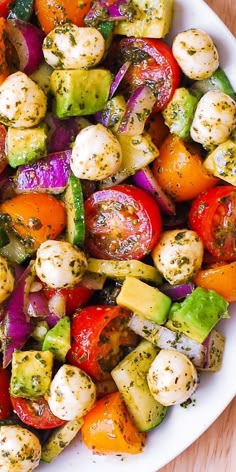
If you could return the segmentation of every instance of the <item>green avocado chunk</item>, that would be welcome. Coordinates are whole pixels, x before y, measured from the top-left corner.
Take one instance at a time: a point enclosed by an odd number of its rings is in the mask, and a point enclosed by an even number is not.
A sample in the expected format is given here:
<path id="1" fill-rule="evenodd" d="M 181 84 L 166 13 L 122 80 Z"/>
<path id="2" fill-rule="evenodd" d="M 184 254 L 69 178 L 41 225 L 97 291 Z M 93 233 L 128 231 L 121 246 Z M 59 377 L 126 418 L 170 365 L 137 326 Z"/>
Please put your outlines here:
<path id="1" fill-rule="evenodd" d="M 8 161 L 10 166 L 14 168 L 32 161 L 36 161 L 47 154 L 47 129 L 46 125 L 40 125 L 33 128 L 28 129 L 8 128 L 7 139 L 7 155 Z"/>
<path id="2" fill-rule="evenodd" d="M 54 70 L 51 76 L 50 81 L 51 91 L 55 98 L 55 114 L 60 118 L 73 116 L 90 115 L 102 110 L 106 104 L 109 94 L 112 78 L 110 71 L 103 69 L 99 69 L 81 70 Z"/>
<path id="3" fill-rule="evenodd" d="M 182 87 L 175 90 L 174 94 L 171 100 L 163 111 L 162 113 L 166 124 L 169 128 L 171 133 L 178 136 L 184 140 L 188 140 L 190 137 L 190 130 L 194 115 L 199 99 L 198 97 L 190 93 L 188 89 Z"/>
<path id="4" fill-rule="evenodd" d="M 198 287 L 181 303 L 173 303 L 169 312 L 166 326 L 174 331 L 178 331 L 201 343 L 206 339 L 210 332 L 221 318 L 228 318 L 229 316 L 227 308 L 228 306 L 228 302 L 214 290 L 208 290 Z"/>
<path id="5" fill-rule="evenodd" d="M 42 347 L 42 351 L 50 351 L 59 362 L 65 362 L 66 355 L 69 350 L 71 346 L 70 341 L 70 321 L 69 317 L 65 316 L 66 317 L 61 318 L 53 328 L 48 331 L 44 339 Z"/>

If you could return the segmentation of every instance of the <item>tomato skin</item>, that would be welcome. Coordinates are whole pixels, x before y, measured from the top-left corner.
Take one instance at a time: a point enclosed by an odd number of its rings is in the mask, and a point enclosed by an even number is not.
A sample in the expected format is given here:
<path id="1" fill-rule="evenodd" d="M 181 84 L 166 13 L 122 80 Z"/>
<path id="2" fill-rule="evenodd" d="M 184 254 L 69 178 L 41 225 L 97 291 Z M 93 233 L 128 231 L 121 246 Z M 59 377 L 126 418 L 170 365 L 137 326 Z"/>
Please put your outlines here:
<path id="1" fill-rule="evenodd" d="M 178 64 L 172 53 L 171 49 L 165 42 L 160 39 L 144 38 L 125 38 L 120 41 L 119 47 L 121 56 L 126 60 L 132 58 L 132 48 L 143 52 L 150 57 L 139 62 L 131 61 L 133 62 L 124 78 L 125 85 L 132 91 L 140 85 L 152 84 L 157 93 L 157 100 L 153 110 L 156 112 L 161 110 L 165 107 L 172 97 L 175 90 L 179 85 L 180 81 L 180 69 Z"/>
<path id="2" fill-rule="evenodd" d="M 8 77 L 10 73 L 8 65 L 6 59 L 6 45 L 5 41 L 7 33 L 7 26 L 6 19 L 2 16 L 0 16 L 0 84 L 2 84 L 7 77 Z"/>
<path id="3" fill-rule="evenodd" d="M 21 420 L 24 423 L 37 429 L 52 429 L 61 426 L 67 422 L 57 417 L 52 413 L 50 409 L 47 401 L 44 397 L 40 397 L 36 399 L 32 400 L 19 397 L 11 397 L 11 401 L 14 411 Z"/>
<path id="4" fill-rule="evenodd" d="M 235 233 L 236 215 L 236 187 L 229 185 L 224 186 L 219 186 L 202 193 L 193 201 L 189 214 L 189 222 L 191 229 L 195 230 L 201 238 L 206 249 L 215 257 L 222 261 L 236 261 L 236 237 Z"/>
<path id="5" fill-rule="evenodd" d="M 78 26 L 85 26 L 84 19 L 85 16 L 88 12 L 92 4 L 92 0 L 35 0 L 35 12 L 42 29 L 47 34 L 53 29 L 57 26 L 70 21 L 74 24 Z"/>
<path id="6" fill-rule="evenodd" d="M 6 148 L 6 144 L 7 130 L 4 125 L 0 124 L 0 174 L 6 168 L 8 163 L 5 150 Z"/>
<path id="7" fill-rule="evenodd" d="M 76 287 L 65 289 L 52 289 L 45 286 L 43 288 L 43 292 L 48 301 L 56 294 L 60 294 L 64 296 L 66 301 L 66 315 L 71 316 L 80 308 L 85 306 L 91 297 L 94 291 L 86 287 L 80 285 L 74 286 Z"/>
<path id="8" fill-rule="evenodd" d="M 82 369 L 94 379 L 99 381 L 111 379 L 110 371 L 115 366 L 111 364 L 110 370 L 103 370 L 101 362 L 111 357 L 113 353 L 117 354 L 117 349 L 122 345 L 130 345 L 130 343 L 137 343 L 137 339 L 130 330 L 127 329 L 127 324 L 131 314 L 129 310 L 124 309 L 118 306 L 107 306 L 98 305 L 94 306 L 89 306 L 83 309 L 73 317 L 71 325 L 71 334 L 72 338 L 71 347 L 67 355 L 69 363 Z M 115 365 L 120 361 L 119 357 Z M 113 322 L 113 329 L 110 327 Z"/>
<path id="9" fill-rule="evenodd" d="M 236 301 L 236 261 L 231 263 L 226 263 L 212 264 L 210 267 L 200 270 L 197 274 L 194 279 L 194 283 L 199 286 L 208 290 L 215 290 L 230 303 Z"/>
<path id="10" fill-rule="evenodd" d="M 8 16 L 10 9 L 9 9 L 11 2 L 12 4 L 12 0 L 0 0 L 0 17 L 8 18 L 6 17 Z"/>
<path id="11" fill-rule="evenodd" d="M 7 370 L 0 367 L 0 420 L 3 420 L 9 417 L 11 413 L 12 409 L 9 390 L 10 384 L 10 374 Z"/>
<path id="12" fill-rule="evenodd" d="M 153 197 L 143 190 L 131 185 L 123 184 L 102 190 L 98 191 L 91 195 L 85 202 L 85 212 L 86 232 L 85 245 L 89 253 L 94 257 L 105 259 L 115 259 L 119 260 L 138 259 L 142 259 L 146 254 L 150 252 L 155 245 L 161 233 L 162 222 L 159 208 Z"/>

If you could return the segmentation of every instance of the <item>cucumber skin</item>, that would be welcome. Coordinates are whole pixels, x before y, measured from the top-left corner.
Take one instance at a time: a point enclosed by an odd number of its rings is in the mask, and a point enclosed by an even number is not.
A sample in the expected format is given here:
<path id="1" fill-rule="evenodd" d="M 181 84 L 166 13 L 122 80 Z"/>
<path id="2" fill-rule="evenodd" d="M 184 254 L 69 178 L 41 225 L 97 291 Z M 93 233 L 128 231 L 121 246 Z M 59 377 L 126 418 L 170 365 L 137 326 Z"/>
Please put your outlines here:
<path id="1" fill-rule="evenodd" d="M 67 232 L 67 238 L 70 243 L 80 246 L 84 246 L 85 232 L 84 204 L 83 195 L 81 183 L 79 179 L 72 174 L 69 179 L 68 185 L 64 195 L 64 200 L 66 208 L 67 214 L 67 227 L 70 228 Z"/>

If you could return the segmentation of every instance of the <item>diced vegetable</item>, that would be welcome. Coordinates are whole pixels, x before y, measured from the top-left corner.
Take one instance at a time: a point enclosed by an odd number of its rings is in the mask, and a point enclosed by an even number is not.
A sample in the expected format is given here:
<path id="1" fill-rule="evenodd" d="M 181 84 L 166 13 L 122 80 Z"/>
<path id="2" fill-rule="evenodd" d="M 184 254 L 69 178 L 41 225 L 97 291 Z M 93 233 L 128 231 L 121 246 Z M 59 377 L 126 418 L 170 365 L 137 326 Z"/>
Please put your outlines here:
<path id="1" fill-rule="evenodd" d="M 43 341 L 42 351 L 48 351 L 52 352 L 54 356 L 59 362 L 63 363 L 66 359 L 66 355 L 69 350 L 71 346 L 70 341 L 70 318 L 66 316 L 59 320 L 57 324 L 47 332 L 45 337 Z"/>
<path id="2" fill-rule="evenodd" d="M 83 418 L 72 420 L 68 422 L 64 425 L 54 430 L 51 436 L 45 442 L 42 447 L 41 460 L 47 463 L 52 462 L 70 443 L 75 437 L 77 435 L 83 424 Z"/>
<path id="3" fill-rule="evenodd" d="M 206 352 L 205 361 L 203 368 L 204 371 L 210 371 L 215 372 L 220 370 L 222 363 L 223 358 L 225 341 L 225 337 L 220 333 L 214 329 L 210 332 L 210 333 L 206 340 L 204 342 L 204 347 L 206 348 Z"/>
<path id="4" fill-rule="evenodd" d="M 85 232 L 84 204 L 82 188 L 80 180 L 72 174 L 69 178 L 67 187 L 64 195 L 64 199 L 67 215 L 67 239 L 71 244 L 75 244 L 81 246 L 84 244 Z"/>
<path id="5" fill-rule="evenodd" d="M 10 127 L 8 129 L 7 137 L 6 141 L 7 149 L 7 158 L 10 166 L 14 168 L 28 163 L 32 161 L 36 161 L 47 154 L 47 131 L 45 125 L 40 125 L 34 128 L 26 129 L 22 129 Z"/>
<path id="6" fill-rule="evenodd" d="M 113 279 L 122 279 L 128 276 L 136 277 L 158 285 L 161 283 L 162 279 L 158 271 L 152 266 L 146 264 L 140 261 L 134 260 L 123 261 L 113 260 L 105 260 L 92 258 L 88 258 L 88 271 L 97 273 Z"/>
<path id="7" fill-rule="evenodd" d="M 235 173 L 236 165 L 236 143 L 229 139 L 228 140 L 223 142 L 223 143 L 218 145 L 207 157 L 204 161 L 204 166 L 208 172 L 216 177 L 218 177 L 232 185 L 236 186 L 236 171 Z"/>
<path id="8" fill-rule="evenodd" d="M 122 118 L 117 133 L 130 136 L 135 136 L 141 134 L 144 130 L 145 123 L 147 119 L 151 113 L 154 105 L 156 101 L 156 98 L 151 88 L 147 86 L 142 85 L 139 87 L 137 87 L 129 99 L 127 103 L 125 112 Z"/>
<path id="9" fill-rule="evenodd" d="M 10 7 L 10 12 L 8 17 L 10 18 L 17 19 L 15 18 L 20 19 L 25 21 L 29 21 L 33 12 L 34 2 L 34 0 L 15 0 L 13 6 Z"/>

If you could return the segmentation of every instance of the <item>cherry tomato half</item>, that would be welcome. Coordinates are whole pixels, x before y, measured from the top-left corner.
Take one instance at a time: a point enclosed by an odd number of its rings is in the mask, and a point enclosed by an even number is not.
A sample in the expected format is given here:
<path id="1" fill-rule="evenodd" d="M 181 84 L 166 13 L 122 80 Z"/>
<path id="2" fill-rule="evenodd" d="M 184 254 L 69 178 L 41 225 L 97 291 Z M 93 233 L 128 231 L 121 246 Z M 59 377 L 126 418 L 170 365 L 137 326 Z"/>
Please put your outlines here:
<path id="1" fill-rule="evenodd" d="M 236 225 L 236 187 L 227 185 L 223 186 L 215 187 L 199 195 L 193 203 L 190 210 L 189 217 L 190 227 L 197 232 L 202 240 L 205 247 L 212 255 L 223 261 L 236 261 L 236 233 L 235 229 Z"/>
<path id="2" fill-rule="evenodd" d="M 136 259 L 138 260 L 142 258 L 152 250 L 160 236 L 162 223 L 159 208 L 153 197 L 143 190 L 136 188 L 135 186 L 123 184 L 112 187 L 104 190 L 98 191 L 91 195 L 85 202 L 85 212 L 86 232 L 85 245 L 90 254 L 94 257 L 105 259 L 114 259 L 121 260 Z"/>
<path id="3" fill-rule="evenodd" d="M 71 325 L 71 334 L 72 338 L 71 347 L 67 356 L 69 363 L 82 369 L 94 379 L 99 381 L 111 378 L 110 372 L 126 354 L 126 350 L 137 345 L 138 337 L 128 327 L 128 323 L 131 314 L 129 310 L 124 309 L 118 306 L 107 306 L 97 305 L 87 307 L 83 309 L 74 316 Z"/>
<path id="4" fill-rule="evenodd" d="M 43 288 L 43 292 L 48 301 L 56 294 L 60 294 L 65 297 L 66 305 L 66 315 L 70 316 L 74 314 L 78 309 L 86 305 L 88 301 L 91 297 L 94 291 L 86 287 L 79 285 L 75 286 L 75 287 L 67 289 L 52 289 L 45 286 Z"/>
<path id="5" fill-rule="evenodd" d="M 71 22 L 78 26 L 85 26 L 84 19 L 85 16 L 88 12 L 91 7 L 92 0 L 35 0 L 35 12 L 41 27 L 46 34 L 47 34 L 53 29 L 57 26 L 67 22 Z"/>
<path id="6" fill-rule="evenodd" d="M 8 15 L 10 10 L 10 6 L 12 2 L 12 0 L 0 0 L 0 17 L 8 18 L 7 17 Z"/>
<path id="7" fill-rule="evenodd" d="M 27 399 L 19 397 L 11 397 L 11 400 L 14 411 L 21 420 L 24 423 L 37 429 L 50 429 L 61 426 L 67 422 L 57 417 L 52 413 L 50 409 L 47 401 L 44 397 L 40 397 L 36 399 Z"/>
<path id="8" fill-rule="evenodd" d="M 10 397 L 9 390 L 10 380 L 10 376 L 9 371 L 0 367 L 0 420 L 5 419 L 9 417 L 12 410 L 11 402 Z"/>

